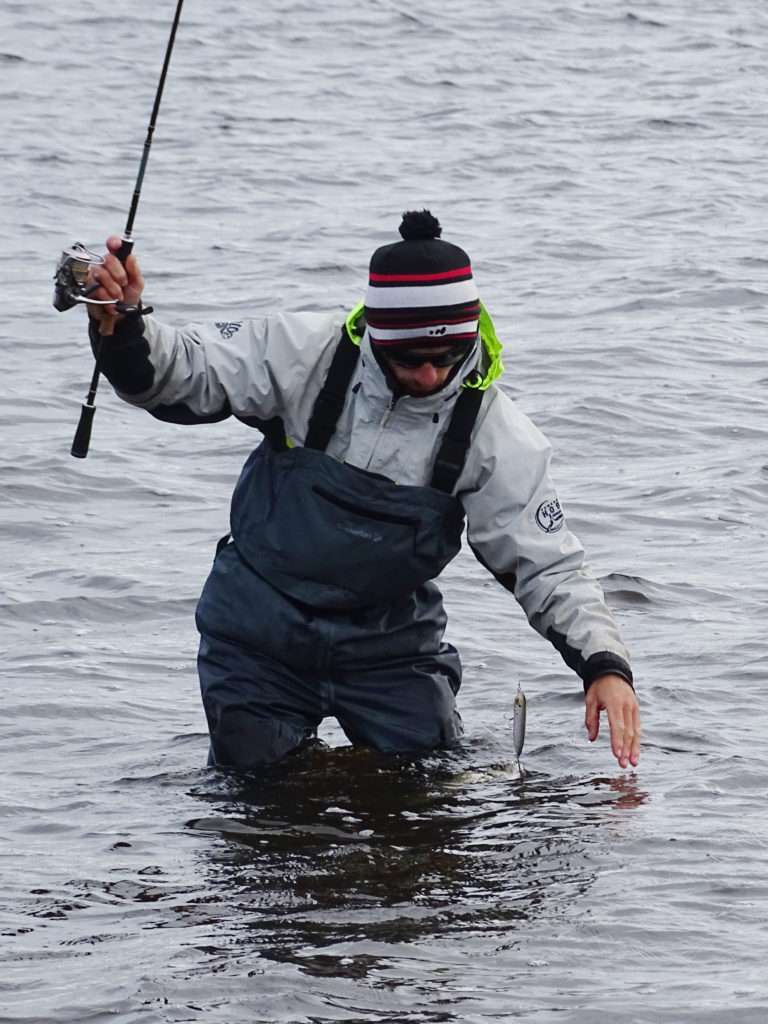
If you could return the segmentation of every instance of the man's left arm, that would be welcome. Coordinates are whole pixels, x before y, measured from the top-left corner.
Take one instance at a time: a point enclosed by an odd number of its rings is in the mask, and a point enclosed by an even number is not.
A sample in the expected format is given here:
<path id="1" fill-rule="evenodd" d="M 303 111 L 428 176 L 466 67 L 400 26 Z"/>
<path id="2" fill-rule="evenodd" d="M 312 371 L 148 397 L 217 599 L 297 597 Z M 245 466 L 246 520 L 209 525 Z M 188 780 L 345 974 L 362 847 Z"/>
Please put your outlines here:
<path id="1" fill-rule="evenodd" d="M 581 677 L 585 691 L 587 732 L 591 741 L 597 738 L 601 711 L 607 712 L 613 753 L 622 767 L 637 763 L 639 755 L 639 707 L 634 691 L 629 656 L 599 584 L 586 567 L 582 545 L 568 528 L 549 474 L 550 447 L 537 428 L 502 395 L 497 395 L 473 442 L 466 470 L 458 484 L 468 521 L 468 541 L 476 556 L 517 599 L 532 626 L 552 643 L 569 666 Z"/>

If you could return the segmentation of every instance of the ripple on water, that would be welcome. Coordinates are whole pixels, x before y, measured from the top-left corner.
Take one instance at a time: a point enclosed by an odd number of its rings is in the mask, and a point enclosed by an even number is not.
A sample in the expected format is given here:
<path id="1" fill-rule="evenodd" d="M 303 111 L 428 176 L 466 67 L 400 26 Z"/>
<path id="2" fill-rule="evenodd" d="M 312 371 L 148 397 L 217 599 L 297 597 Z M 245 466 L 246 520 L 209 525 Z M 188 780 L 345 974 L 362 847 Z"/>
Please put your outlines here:
<path id="1" fill-rule="evenodd" d="M 465 246 L 505 347 L 506 389 L 552 440 L 557 487 L 632 650 L 644 715 L 645 747 L 638 772 L 614 771 L 606 736 L 585 742 L 580 686 L 492 579 L 466 555 L 444 576 L 451 635 L 465 656 L 463 750 L 415 763 L 319 749 L 284 773 L 244 779 L 205 769 L 206 728 L 195 681 L 194 601 L 227 521 L 228 494 L 257 435 L 232 421 L 198 428 L 169 426 L 125 407 L 102 382 L 89 460 L 71 460 L 67 450 L 92 368 L 82 315 L 49 309 L 54 259 L 76 237 L 93 244 L 123 226 L 168 30 L 168 14 L 146 0 L 108 6 L 85 0 L 73 11 L 9 0 L 0 9 L 5 302 L 0 483 L 0 678 L 4 695 L 0 988 L 5 1016 L 19 1022 L 153 1022 L 498 1021 L 653 1024 L 762 1024 L 765 1014 L 766 684 L 765 252 L 758 219 L 765 195 L 764 55 L 768 28 L 759 0 L 734 5 L 480 4 L 367 5 L 213 1 L 184 10 L 136 224 L 148 295 L 162 320 L 243 318 L 276 309 L 348 309 L 363 293 L 371 248 L 392 240 L 400 210 L 428 205 L 440 216 L 446 237 Z M 530 699 L 521 782 L 510 750 L 510 701 L 519 679 Z M 114 117 L 93 102 L 122 97 Z M 324 722 L 330 745 L 344 743 L 338 728 Z"/>

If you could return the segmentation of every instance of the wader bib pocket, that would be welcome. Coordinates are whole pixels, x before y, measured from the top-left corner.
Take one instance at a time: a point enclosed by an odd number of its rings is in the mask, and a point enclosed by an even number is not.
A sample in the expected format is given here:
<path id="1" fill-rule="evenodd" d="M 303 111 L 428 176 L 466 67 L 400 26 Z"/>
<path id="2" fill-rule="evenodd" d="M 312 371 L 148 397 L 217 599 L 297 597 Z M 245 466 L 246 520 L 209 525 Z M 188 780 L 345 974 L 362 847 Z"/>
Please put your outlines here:
<path id="1" fill-rule="evenodd" d="M 271 585 L 299 602 L 319 608 L 345 609 L 391 602 L 437 576 L 460 549 L 464 513 L 457 498 L 429 487 L 399 486 L 385 477 L 337 462 L 325 453 L 304 448 L 275 452 L 266 441 L 249 457 L 234 492 L 231 513 L 232 538 L 242 559 Z"/>

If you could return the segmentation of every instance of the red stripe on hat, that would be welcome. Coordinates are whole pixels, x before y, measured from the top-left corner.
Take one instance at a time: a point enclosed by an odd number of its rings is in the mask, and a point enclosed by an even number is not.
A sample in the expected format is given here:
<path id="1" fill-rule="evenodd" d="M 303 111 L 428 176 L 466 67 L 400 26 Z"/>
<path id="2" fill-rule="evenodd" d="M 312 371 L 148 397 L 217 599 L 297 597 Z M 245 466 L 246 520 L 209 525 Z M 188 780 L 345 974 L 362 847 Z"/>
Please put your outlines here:
<path id="1" fill-rule="evenodd" d="M 460 277 L 472 277 L 471 264 L 464 267 L 447 271 L 429 274 L 387 274 L 369 273 L 369 282 L 378 283 L 417 283 L 429 281 L 451 280 Z"/>
<path id="2" fill-rule="evenodd" d="M 383 315 L 367 315 L 367 321 L 369 327 L 373 328 L 397 330 L 402 329 L 413 329 L 464 323 L 479 320 L 479 311 L 471 312 L 455 318 L 440 317 L 436 318 L 423 318 L 408 320 L 401 320 Z"/>
<path id="3" fill-rule="evenodd" d="M 452 347 L 456 343 L 474 340 L 477 336 L 477 332 L 472 332 L 435 337 L 434 335 L 414 336 L 396 339 L 378 339 L 371 329 L 370 334 L 371 342 L 381 347 L 400 347 L 404 348 L 427 347 Z"/>

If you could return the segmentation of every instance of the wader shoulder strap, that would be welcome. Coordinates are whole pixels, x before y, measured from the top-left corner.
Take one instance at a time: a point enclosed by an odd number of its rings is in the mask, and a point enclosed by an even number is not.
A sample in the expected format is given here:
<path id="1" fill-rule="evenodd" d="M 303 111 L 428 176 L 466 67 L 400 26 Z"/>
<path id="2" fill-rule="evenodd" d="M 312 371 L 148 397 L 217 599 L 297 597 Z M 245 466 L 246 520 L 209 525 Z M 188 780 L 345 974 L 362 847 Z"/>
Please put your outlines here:
<path id="1" fill-rule="evenodd" d="M 333 358 L 325 382 L 315 402 L 309 423 L 305 443 L 306 448 L 324 451 L 333 434 L 345 403 L 347 391 L 360 355 L 360 347 L 351 339 L 345 325 Z M 473 428 L 483 399 L 484 391 L 478 388 L 464 388 L 457 401 L 447 429 L 436 458 L 430 486 L 447 494 L 452 492 L 464 466 Z"/>
<path id="2" fill-rule="evenodd" d="M 360 346 L 352 341 L 345 324 L 342 330 L 342 335 L 335 352 L 324 384 L 316 399 L 310 419 L 304 447 L 324 452 L 335 430 L 337 422 L 343 409 L 349 384 L 352 378 L 360 355 Z"/>
<path id="3" fill-rule="evenodd" d="M 305 447 L 324 450 L 333 433 L 344 404 L 347 389 L 359 357 L 360 349 L 351 339 L 345 326 L 342 331 L 342 336 L 333 357 L 326 380 L 316 400 L 310 420 Z M 253 416 L 236 416 L 241 422 L 260 431 L 268 441 L 274 451 L 279 452 L 288 448 L 284 425 L 281 417 L 274 417 L 268 420 Z"/>
<path id="4" fill-rule="evenodd" d="M 281 417 L 276 417 L 266 420 L 253 416 L 237 416 L 236 418 L 246 425 L 259 430 L 265 437 L 275 451 L 282 451 L 287 449 L 287 443 L 284 425 Z"/>
<path id="5" fill-rule="evenodd" d="M 436 458 L 430 486 L 445 493 L 451 494 L 463 469 L 471 439 L 472 430 L 476 421 L 485 392 L 478 388 L 464 388 L 457 400 L 447 429 Z"/>

